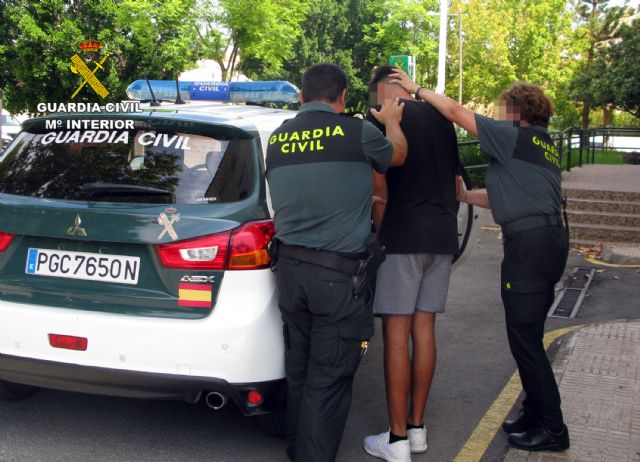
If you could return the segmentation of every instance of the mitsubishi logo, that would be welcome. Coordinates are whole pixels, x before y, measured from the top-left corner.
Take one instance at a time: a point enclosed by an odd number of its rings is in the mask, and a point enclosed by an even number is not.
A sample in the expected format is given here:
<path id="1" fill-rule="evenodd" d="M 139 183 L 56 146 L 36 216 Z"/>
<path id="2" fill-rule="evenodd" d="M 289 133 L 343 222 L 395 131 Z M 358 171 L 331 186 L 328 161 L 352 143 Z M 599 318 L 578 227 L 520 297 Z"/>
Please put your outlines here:
<path id="1" fill-rule="evenodd" d="M 79 214 L 75 217 L 74 225 L 76 226 L 72 226 L 68 228 L 66 233 L 70 235 L 74 235 L 77 233 L 78 236 L 84 237 L 88 236 L 84 228 L 80 227 L 81 221 Z"/>

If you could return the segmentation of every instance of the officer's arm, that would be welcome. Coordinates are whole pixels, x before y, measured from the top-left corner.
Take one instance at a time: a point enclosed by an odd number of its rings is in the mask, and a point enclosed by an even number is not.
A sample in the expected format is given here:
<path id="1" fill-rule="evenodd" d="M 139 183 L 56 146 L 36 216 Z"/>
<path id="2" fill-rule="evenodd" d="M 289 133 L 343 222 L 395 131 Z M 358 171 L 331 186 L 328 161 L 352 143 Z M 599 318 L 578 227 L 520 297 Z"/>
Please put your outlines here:
<path id="1" fill-rule="evenodd" d="M 396 166 L 403 165 L 406 159 L 408 150 L 406 138 L 400 127 L 404 105 L 398 98 L 393 102 L 383 104 L 379 111 L 372 107 L 370 112 L 381 124 L 385 125 L 386 138 L 392 143 L 393 149 L 390 166 Z"/>
<path id="2" fill-rule="evenodd" d="M 420 87 L 408 77 L 406 73 L 399 71 L 390 75 L 390 82 L 398 84 L 411 94 L 415 94 L 418 89 L 420 89 L 419 95 L 422 100 L 430 104 L 446 118 L 476 136 L 478 132 L 475 119 L 475 113 L 449 98 L 443 95 L 434 92 L 425 88 Z"/>
<path id="3" fill-rule="evenodd" d="M 489 209 L 490 205 L 489 198 L 486 190 L 476 190 L 470 191 L 466 190 L 463 180 L 461 176 L 456 176 L 456 188 L 457 200 L 460 202 L 485 208 Z"/>
<path id="4" fill-rule="evenodd" d="M 380 174 L 374 171 L 373 172 L 373 189 L 372 212 L 373 223 L 377 234 L 379 235 L 380 233 L 382 222 L 386 207 L 388 196 L 388 192 L 385 174 Z"/>

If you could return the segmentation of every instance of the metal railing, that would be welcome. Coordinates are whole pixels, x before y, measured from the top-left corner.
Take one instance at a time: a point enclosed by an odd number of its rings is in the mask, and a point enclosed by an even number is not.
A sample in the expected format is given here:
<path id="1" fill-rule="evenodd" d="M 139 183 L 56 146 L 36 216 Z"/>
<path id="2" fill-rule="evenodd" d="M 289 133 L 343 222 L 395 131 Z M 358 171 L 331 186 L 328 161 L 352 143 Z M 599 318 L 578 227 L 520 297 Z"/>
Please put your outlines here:
<path id="1" fill-rule="evenodd" d="M 602 127 L 583 129 L 570 128 L 562 132 L 553 133 L 552 137 L 559 149 L 564 169 L 569 172 L 572 167 L 598 163 L 622 163 L 622 155 L 627 152 L 640 151 L 640 128 Z"/>
<path id="2" fill-rule="evenodd" d="M 570 128 L 560 132 L 550 132 L 551 137 L 559 151 L 562 168 L 568 171 L 573 167 L 596 163 L 622 163 L 622 154 L 640 150 L 640 128 L 598 127 L 588 129 Z M 480 152 L 478 139 L 461 141 L 458 144 L 461 158 L 469 176 L 476 187 L 484 185 L 484 173 L 488 166 L 488 158 Z"/>

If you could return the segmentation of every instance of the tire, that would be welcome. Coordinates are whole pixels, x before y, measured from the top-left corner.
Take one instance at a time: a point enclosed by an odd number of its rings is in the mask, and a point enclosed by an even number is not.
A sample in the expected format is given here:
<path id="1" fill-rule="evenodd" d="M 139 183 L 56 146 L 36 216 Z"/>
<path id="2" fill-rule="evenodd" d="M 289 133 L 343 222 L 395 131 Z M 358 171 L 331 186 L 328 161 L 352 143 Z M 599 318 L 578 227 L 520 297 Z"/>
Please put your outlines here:
<path id="1" fill-rule="evenodd" d="M 265 435 L 274 437 L 283 438 L 286 436 L 286 414 L 284 410 L 279 411 L 267 414 L 263 414 L 255 416 L 257 423 L 259 427 Z"/>
<path id="2" fill-rule="evenodd" d="M 39 388 L 34 386 L 21 384 L 0 380 L 0 401 L 15 401 L 23 399 L 31 395 L 36 392 Z"/>

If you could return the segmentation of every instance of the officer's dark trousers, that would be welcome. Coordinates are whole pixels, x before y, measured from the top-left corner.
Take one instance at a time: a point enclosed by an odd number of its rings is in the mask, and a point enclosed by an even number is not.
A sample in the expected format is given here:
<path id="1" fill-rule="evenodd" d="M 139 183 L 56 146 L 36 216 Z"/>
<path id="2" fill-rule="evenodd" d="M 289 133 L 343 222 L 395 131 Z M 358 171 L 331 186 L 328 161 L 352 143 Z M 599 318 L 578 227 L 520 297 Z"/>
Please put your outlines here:
<path id="1" fill-rule="evenodd" d="M 294 448 L 295 460 L 302 462 L 325 462 L 334 460 L 338 451 L 351 401 L 353 378 L 360 362 L 363 340 L 368 340 L 373 335 L 373 319 L 371 303 L 361 299 L 353 300 L 351 276 L 308 263 L 281 258 L 278 262 L 276 271 L 279 293 L 279 305 L 284 323 L 285 347 L 285 361 L 287 385 L 287 441 L 289 448 Z"/>
<path id="2" fill-rule="evenodd" d="M 560 397 L 553 373 L 543 345 L 544 325 L 547 313 L 554 299 L 554 285 L 561 277 L 565 266 L 568 253 L 568 237 L 566 231 L 561 226 L 547 226 L 518 232 L 505 236 L 504 255 L 501 274 L 502 284 L 501 293 L 505 311 L 508 340 L 512 354 L 516 362 L 526 397 L 523 403 L 525 414 L 537 420 L 543 428 L 553 431 L 559 431 L 564 428 Z"/>

